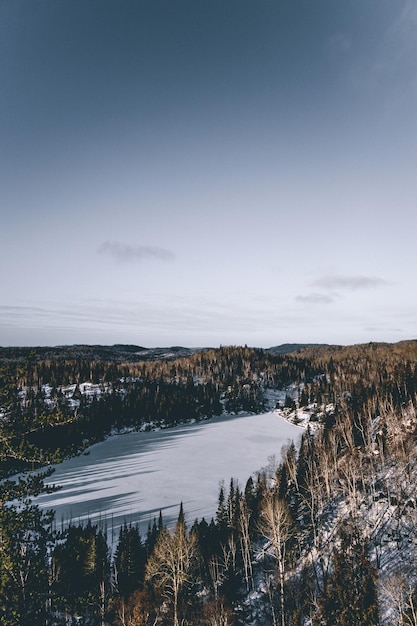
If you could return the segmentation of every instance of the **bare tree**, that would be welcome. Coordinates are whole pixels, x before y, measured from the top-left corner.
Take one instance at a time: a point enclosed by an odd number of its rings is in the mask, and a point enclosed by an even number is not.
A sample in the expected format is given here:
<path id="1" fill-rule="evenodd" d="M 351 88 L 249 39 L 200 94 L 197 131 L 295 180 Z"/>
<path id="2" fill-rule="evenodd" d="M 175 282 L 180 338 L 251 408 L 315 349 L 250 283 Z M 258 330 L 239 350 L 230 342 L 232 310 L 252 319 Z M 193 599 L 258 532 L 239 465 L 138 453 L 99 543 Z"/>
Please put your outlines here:
<path id="1" fill-rule="evenodd" d="M 285 568 L 287 561 L 287 550 L 290 539 L 294 537 L 295 533 L 294 524 L 285 501 L 277 497 L 273 492 L 268 490 L 264 496 L 264 504 L 259 525 L 260 530 L 269 543 L 269 546 L 277 562 L 279 579 L 280 591 L 281 626 L 285 626 Z"/>
<path id="2" fill-rule="evenodd" d="M 253 579 L 252 556 L 252 550 L 250 534 L 250 520 L 251 512 L 242 497 L 239 514 L 239 535 L 245 575 L 246 586 L 248 591 L 253 590 Z"/>
<path id="3" fill-rule="evenodd" d="M 206 604 L 203 609 L 203 612 L 200 623 L 205 626 L 230 626 L 234 623 L 232 610 L 226 607 L 225 607 L 222 600 L 215 600 Z"/>
<path id="4" fill-rule="evenodd" d="M 137 590 L 132 595 L 126 603 L 125 598 L 119 598 L 119 600 L 115 606 L 115 626 L 156 626 L 156 624 L 160 623 L 158 612 L 155 608 L 149 604 L 149 600 L 146 596 L 146 592 Z"/>
<path id="5" fill-rule="evenodd" d="M 166 529 L 161 530 L 153 552 L 150 557 L 146 566 L 145 579 L 154 582 L 160 588 L 163 595 L 172 603 L 173 613 L 173 626 L 179 626 L 178 603 L 181 590 L 191 582 L 192 578 L 191 574 L 197 560 L 197 541 L 193 534 L 188 535 L 184 521 L 179 520 L 172 534 Z"/>
<path id="6" fill-rule="evenodd" d="M 409 581 L 409 576 L 399 571 L 395 571 L 390 573 L 389 577 L 382 583 L 381 588 L 383 599 L 390 608 L 391 618 L 388 622 L 394 626 L 417 626 L 417 607 L 416 598 L 413 592 L 413 588 Z"/>
<path id="7" fill-rule="evenodd" d="M 219 599 L 218 598 L 218 591 L 223 581 L 223 570 L 217 556 L 212 556 L 209 562 L 208 567 L 209 572 L 213 587 L 215 600 Z"/>

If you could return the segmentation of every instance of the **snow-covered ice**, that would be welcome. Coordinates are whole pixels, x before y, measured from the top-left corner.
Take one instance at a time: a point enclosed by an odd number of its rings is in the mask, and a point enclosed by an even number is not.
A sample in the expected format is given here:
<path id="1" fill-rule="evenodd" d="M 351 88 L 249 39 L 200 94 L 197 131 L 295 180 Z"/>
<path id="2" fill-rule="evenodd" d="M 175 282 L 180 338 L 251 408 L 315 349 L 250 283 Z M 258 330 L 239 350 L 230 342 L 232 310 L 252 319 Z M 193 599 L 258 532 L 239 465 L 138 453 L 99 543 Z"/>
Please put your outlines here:
<path id="1" fill-rule="evenodd" d="M 176 518 L 182 500 L 188 522 L 204 517 L 209 521 L 216 513 L 219 485 L 223 480 L 227 490 L 232 477 L 244 488 L 247 478 L 268 464 L 268 458 L 274 455 L 280 457 L 282 447 L 292 440 L 298 442 L 303 429 L 287 422 L 276 411 L 258 415 L 217 417 L 208 421 L 151 432 L 134 432 L 115 436 L 93 446 L 84 454 L 59 464 L 49 481 L 62 486 L 59 492 L 40 496 L 35 501 L 43 507 L 55 509 L 57 525 L 88 520 L 105 522 L 115 530 L 125 521 L 139 522 L 144 534 L 150 521 L 162 511 L 165 523 L 171 524 Z"/>

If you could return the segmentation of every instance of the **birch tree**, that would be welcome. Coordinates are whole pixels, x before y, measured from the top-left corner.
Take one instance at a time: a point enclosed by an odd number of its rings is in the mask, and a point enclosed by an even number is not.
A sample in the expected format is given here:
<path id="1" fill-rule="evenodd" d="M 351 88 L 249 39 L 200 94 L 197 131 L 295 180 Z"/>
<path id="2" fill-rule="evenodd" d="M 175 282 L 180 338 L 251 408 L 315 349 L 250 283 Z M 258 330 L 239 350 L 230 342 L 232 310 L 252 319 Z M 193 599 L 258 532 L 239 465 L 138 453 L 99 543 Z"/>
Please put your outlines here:
<path id="1" fill-rule="evenodd" d="M 194 534 L 188 534 L 184 520 L 181 513 L 173 533 L 165 528 L 161 530 L 157 541 L 146 567 L 145 579 L 155 584 L 165 598 L 171 603 L 173 614 L 173 626 L 179 626 L 179 601 L 181 592 L 192 583 L 192 574 L 197 562 L 197 542 Z"/>
<path id="2" fill-rule="evenodd" d="M 287 505 L 285 501 L 276 497 L 272 491 L 266 491 L 264 498 L 264 504 L 259 525 L 260 530 L 269 543 L 270 548 L 277 563 L 279 580 L 280 596 L 281 626 L 285 626 L 286 622 L 285 617 L 285 570 L 288 559 L 288 544 L 295 534 L 294 524 Z"/>
<path id="3" fill-rule="evenodd" d="M 51 524 L 53 515 L 43 513 L 39 508 L 28 501 L 3 506 L 0 499 L 0 623 L 9 626 L 28 626 L 45 623 L 49 596 L 47 552 L 52 538 Z"/>

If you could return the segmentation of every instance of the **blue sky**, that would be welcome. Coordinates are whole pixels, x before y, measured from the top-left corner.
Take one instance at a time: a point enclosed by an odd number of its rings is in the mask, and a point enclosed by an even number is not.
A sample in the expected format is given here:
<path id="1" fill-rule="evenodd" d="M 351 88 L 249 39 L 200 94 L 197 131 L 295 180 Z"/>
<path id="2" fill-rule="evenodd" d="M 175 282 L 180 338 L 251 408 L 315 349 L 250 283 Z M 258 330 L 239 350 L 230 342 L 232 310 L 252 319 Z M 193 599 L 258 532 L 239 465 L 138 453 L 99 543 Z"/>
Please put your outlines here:
<path id="1" fill-rule="evenodd" d="M 143 346 L 244 344 L 269 347 L 284 342 L 356 343 L 370 341 L 393 341 L 416 337 L 417 301 L 415 286 L 417 211 L 417 6 L 414 0 L 315 0 L 146 0 L 2 0 L 0 4 L 0 277 L 0 345 L 48 345 L 79 343 L 136 343 Z"/>

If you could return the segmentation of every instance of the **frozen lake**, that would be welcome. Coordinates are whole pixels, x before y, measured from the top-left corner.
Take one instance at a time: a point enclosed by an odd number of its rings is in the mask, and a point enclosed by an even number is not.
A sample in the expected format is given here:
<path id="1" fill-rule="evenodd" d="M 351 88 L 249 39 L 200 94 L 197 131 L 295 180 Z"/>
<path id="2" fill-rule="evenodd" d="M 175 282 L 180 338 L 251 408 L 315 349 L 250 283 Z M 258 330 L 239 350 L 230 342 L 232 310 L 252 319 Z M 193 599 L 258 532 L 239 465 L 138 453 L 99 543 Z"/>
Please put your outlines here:
<path id="1" fill-rule="evenodd" d="M 152 432 L 135 432 L 114 436 L 89 448 L 88 452 L 59 464 L 49 481 L 62 486 L 59 492 L 38 497 L 35 501 L 43 507 L 55 509 L 57 526 L 71 522 L 77 523 L 89 519 L 93 522 L 106 522 L 109 534 L 113 528 L 115 533 L 124 521 L 140 522 L 141 532 L 145 533 L 149 522 L 162 511 L 164 521 L 168 526 L 177 518 L 180 502 L 183 502 L 187 521 L 192 523 L 196 517 L 210 520 L 216 513 L 219 486 L 223 480 L 227 490 L 232 476 L 243 489 L 249 476 L 268 465 L 268 459 L 274 455 L 280 460 L 282 446 L 293 440 L 297 443 L 304 430 L 287 422 L 276 411 L 258 415 L 214 418 L 208 421 Z"/>

